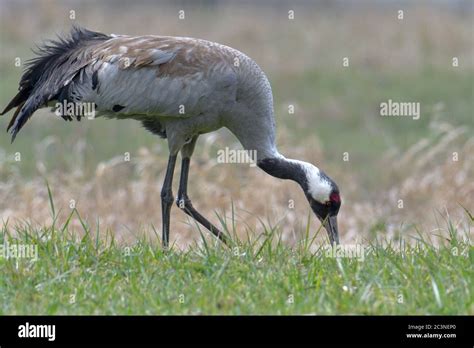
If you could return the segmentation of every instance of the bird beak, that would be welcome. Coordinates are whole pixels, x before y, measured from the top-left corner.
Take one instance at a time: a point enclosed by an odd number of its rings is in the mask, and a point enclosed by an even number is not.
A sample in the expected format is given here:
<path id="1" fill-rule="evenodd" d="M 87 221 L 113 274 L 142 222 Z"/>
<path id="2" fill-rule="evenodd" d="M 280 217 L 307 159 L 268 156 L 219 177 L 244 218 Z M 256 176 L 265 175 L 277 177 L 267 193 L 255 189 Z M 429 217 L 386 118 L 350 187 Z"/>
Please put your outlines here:
<path id="1" fill-rule="evenodd" d="M 337 217 L 338 216 L 334 215 L 333 216 L 329 216 L 325 219 L 324 224 L 324 226 L 328 234 L 330 241 L 331 245 L 338 244 L 339 244 L 339 238 L 337 221 Z"/>

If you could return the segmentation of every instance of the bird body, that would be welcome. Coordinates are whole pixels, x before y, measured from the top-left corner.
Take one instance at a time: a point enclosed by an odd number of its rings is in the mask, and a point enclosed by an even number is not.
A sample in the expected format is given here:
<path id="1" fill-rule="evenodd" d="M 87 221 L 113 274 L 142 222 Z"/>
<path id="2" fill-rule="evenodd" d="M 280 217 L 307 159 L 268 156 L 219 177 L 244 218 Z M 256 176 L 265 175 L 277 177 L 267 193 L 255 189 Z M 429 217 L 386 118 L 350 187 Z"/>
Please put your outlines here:
<path id="1" fill-rule="evenodd" d="M 26 122 L 38 108 L 58 102 L 94 104 L 95 116 L 120 119 L 129 118 L 141 121 L 145 128 L 167 140 L 170 153 L 170 157 L 162 193 L 163 223 L 163 243 L 168 242 L 170 204 L 174 200 L 171 188 L 176 157 L 180 150 L 183 159 L 178 200 L 184 211 L 222 239 L 222 233 L 193 208 L 187 196 L 187 179 L 190 160 L 198 135 L 226 127 L 237 137 L 245 149 L 255 151 L 259 167 L 275 177 L 294 180 L 300 184 L 317 216 L 325 221 L 331 241 L 338 242 L 337 225 L 328 227 L 329 216 L 336 216 L 340 205 L 339 190 L 334 182 L 314 165 L 301 161 L 287 159 L 278 152 L 275 142 L 275 126 L 271 86 L 265 74 L 253 60 L 241 52 L 230 47 L 204 40 L 183 37 L 106 35 L 75 27 L 69 38 L 51 42 L 39 49 L 38 57 L 31 61 L 20 82 L 19 92 L 8 105 L 2 114 L 17 106 L 8 128 L 12 134 L 12 141 Z M 62 114 L 63 119 L 72 120 L 72 116 Z M 73 115 L 80 120 L 81 115 Z"/>
<path id="2" fill-rule="evenodd" d="M 97 70 L 98 87 L 94 90 L 90 89 L 85 98 L 98 104 L 99 116 L 102 109 L 107 117 L 142 119 L 154 128 L 171 129 L 170 150 L 174 152 L 179 150 L 186 139 L 224 127 L 232 129 L 247 127 L 248 132 L 260 118 L 265 118 L 273 115 L 271 87 L 264 73 L 249 57 L 232 48 L 200 39 L 153 36 L 134 37 L 118 36 L 94 47 L 92 73 Z M 272 141 L 260 146 L 261 153 L 271 151 Z M 116 104 L 124 107 L 118 112 L 111 112 Z M 274 125 L 269 131 L 270 140 L 274 139 Z M 266 124 L 268 120 L 260 120 Z"/>

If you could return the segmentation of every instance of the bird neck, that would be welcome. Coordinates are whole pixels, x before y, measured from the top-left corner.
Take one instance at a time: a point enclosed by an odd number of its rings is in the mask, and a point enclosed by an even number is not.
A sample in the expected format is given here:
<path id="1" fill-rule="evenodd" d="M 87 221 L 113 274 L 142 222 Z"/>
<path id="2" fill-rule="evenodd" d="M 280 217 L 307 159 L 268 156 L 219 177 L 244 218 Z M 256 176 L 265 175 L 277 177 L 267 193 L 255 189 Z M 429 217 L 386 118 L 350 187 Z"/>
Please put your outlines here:
<path id="1" fill-rule="evenodd" d="M 308 189 L 307 171 L 306 166 L 311 166 L 310 164 L 299 160 L 288 159 L 283 156 L 278 154 L 277 156 L 265 158 L 258 161 L 257 165 L 268 174 L 281 179 L 287 179 L 292 180 L 298 183 L 306 193 Z"/>

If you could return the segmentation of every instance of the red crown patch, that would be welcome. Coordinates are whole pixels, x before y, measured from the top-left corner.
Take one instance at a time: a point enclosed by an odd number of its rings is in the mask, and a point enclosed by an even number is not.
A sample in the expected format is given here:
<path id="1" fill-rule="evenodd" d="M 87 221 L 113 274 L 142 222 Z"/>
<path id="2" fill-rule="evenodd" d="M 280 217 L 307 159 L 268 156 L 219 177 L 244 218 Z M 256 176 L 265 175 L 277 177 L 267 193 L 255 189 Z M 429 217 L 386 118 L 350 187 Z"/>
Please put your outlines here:
<path id="1" fill-rule="evenodd" d="M 341 201 L 339 193 L 333 192 L 330 196 L 330 200 L 331 202 L 340 203 Z"/>

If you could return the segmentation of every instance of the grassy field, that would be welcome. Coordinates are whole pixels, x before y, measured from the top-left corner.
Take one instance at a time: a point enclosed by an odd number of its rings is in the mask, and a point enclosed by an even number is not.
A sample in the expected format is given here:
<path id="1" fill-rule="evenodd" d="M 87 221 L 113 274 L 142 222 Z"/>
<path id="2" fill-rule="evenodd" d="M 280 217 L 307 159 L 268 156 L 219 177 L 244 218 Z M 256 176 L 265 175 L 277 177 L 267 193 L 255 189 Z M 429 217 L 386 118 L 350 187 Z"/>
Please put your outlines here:
<path id="1" fill-rule="evenodd" d="M 16 234 L 5 227 L 0 231 L 0 242 L 9 245 L 33 245 L 37 247 L 38 259 L 0 258 L 2 273 L 0 284 L 2 304 L 0 314 L 302 314 L 474 314 L 474 250 L 464 231 L 459 231 L 447 220 L 446 225 L 449 237 L 443 239 L 441 247 L 435 247 L 420 234 L 412 237 L 415 243 L 367 243 L 362 252 L 351 258 L 337 257 L 321 244 L 313 251 L 314 239 L 307 234 L 292 250 L 284 245 L 279 229 L 266 226 L 263 234 L 243 242 L 234 237 L 230 249 L 201 235 L 203 243 L 193 245 L 185 251 L 164 250 L 151 239 L 139 239 L 133 245 L 121 246 L 115 242 L 113 233 L 108 233 L 102 239 L 97 228 L 84 223 L 82 237 L 68 231 L 68 222 L 62 226 L 53 226 L 36 229 L 30 226 L 17 227 Z M 232 235 L 232 227 L 228 226 L 225 232 Z M 78 215 L 77 211 L 72 211 L 70 216 Z"/>
<path id="2" fill-rule="evenodd" d="M 8 134 L 0 132 L 0 240 L 6 245 L 31 244 L 37 247 L 38 259 L 0 257 L 0 313 L 5 314 L 240 314 L 368 314 L 474 314 L 472 215 L 474 208 L 474 61 L 473 12 L 429 6 L 429 2 L 410 7 L 404 2 L 405 20 L 397 20 L 398 7 L 363 7 L 313 6 L 295 8 L 296 18 L 289 22 L 286 6 L 251 5 L 185 6 L 186 20 L 178 20 L 177 13 L 181 8 L 142 1 L 111 6 L 109 1 L 90 2 L 12 1 L 0 0 L 0 106 L 4 106 L 15 93 L 25 60 L 32 58 L 31 47 L 56 33 L 69 32 L 72 23 L 108 33 L 190 36 L 212 40 L 237 48 L 252 57 L 267 74 L 273 88 L 279 150 L 284 155 L 314 163 L 334 178 L 340 187 L 343 204 L 338 218 L 342 244 L 363 247 L 364 260 L 326 256 L 327 236 L 313 219 L 308 225 L 309 206 L 298 185 L 281 181 L 245 164 L 224 164 L 216 162 L 218 150 L 242 148 L 233 135 L 224 129 L 200 137 L 191 164 L 189 193 L 195 207 L 219 227 L 223 222 L 235 245 L 229 250 L 219 245 L 178 209 L 172 208 L 171 250 L 164 252 L 160 248 L 161 225 L 160 192 L 168 155 L 166 142 L 145 131 L 137 121 L 91 120 L 64 123 L 45 108 L 34 115 L 12 145 Z M 421 119 L 380 116 L 380 103 L 389 100 L 421 103 Z M 11 114 L 0 117 L 0 129 L 6 129 Z M 343 56 L 351 59 L 349 67 L 343 67 Z M 70 20 L 70 11 L 75 10 L 76 19 Z M 287 112 L 292 104 L 296 113 Z M 452 65 L 455 56 L 460 65 Z"/>

